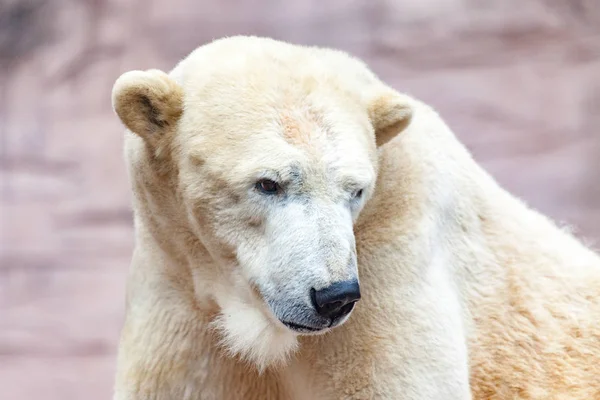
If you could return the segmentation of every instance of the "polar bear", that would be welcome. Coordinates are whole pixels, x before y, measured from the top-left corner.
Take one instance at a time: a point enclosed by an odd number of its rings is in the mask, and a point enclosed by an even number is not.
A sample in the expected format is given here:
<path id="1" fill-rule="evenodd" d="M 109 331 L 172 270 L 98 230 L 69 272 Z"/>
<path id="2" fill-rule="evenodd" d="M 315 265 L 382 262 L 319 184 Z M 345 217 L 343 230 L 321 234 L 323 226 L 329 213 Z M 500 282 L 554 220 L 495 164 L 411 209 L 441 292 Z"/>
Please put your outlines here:
<path id="1" fill-rule="evenodd" d="M 115 112 L 126 128 L 125 151 L 133 195 L 136 240 L 128 284 L 126 318 L 120 339 L 115 392 L 115 400 L 174 399 L 600 399 L 600 258 L 563 230 L 505 191 L 475 162 L 434 109 L 385 85 L 360 61 L 340 51 L 289 44 L 265 38 L 239 36 L 220 39 L 196 49 L 168 74 L 157 70 L 125 72 L 115 83 L 112 98 Z"/>

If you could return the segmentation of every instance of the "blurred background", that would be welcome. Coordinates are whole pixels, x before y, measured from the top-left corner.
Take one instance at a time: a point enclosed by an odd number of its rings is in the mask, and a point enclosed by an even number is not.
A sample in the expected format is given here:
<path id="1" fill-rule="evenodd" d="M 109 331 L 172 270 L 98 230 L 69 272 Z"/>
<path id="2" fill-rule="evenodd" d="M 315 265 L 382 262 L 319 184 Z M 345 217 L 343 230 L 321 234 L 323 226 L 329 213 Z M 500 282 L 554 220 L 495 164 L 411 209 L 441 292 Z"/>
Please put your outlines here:
<path id="1" fill-rule="evenodd" d="M 114 80 L 126 70 L 156 68 L 167 70 L 198 45 L 226 35 L 243 34 L 263 35 L 297 43 L 338 47 L 362 58 L 385 80 L 399 90 L 416 96 L 437 108 L 480 163 L 507 188 L 539 210 L 568 225 L 591 245 L 599 242 L 600 230 L 600 4 L 597 0 L 296 0 L 208 1 L 190 0 L 0 0 L 0 388 L 0 397 L 7 400 L 110 399 L 117 341 L 123 316 L 125 279 L 133 242 L 129 187 L 122 157 L 122 128 L 111 109 L 110 94 Z"/>

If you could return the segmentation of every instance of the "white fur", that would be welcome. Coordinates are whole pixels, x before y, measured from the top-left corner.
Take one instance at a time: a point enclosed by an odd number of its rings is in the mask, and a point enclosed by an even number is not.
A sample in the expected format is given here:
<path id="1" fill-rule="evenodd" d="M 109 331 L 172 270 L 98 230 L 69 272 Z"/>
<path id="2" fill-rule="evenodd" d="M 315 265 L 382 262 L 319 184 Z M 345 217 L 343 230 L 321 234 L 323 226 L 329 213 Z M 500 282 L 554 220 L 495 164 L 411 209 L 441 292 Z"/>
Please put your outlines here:
<path id="1" fill-rule="evenodd" d="M 441 118 L 429 106 L 394 91 L 378 80 L 361 62 L 341 52 L 292 45 L 261 38 L 232 37 L 196 49 L 168 75 L 157 70 L 124 74 L 113 90 L 114 109 L 130 131 L 126 136 L 126 152 L 134 196 L 136 244 L 128 287 L 128 312 L 120 343 L 115 400 L 194 399 L 204 400 L 321 399 L 467 400 L 471 399 L 593 399 L 600 393 L 600 329 L 600 260 L 578 241 L 501 189 L 474 161 Z M 350 317 L 324 335 L 298 335 L 284 326 L 283 322 L 323 323 L 315 316 L 309 293 L 338 281 L 356 278 L 359 273 L 362 296 Z M 256 191 L 256 180 L 266 176 L 288 183 L 281 196 L 269 197 Z M 365 189 L 362 199 L 351 199 L 358 186 Z"/>
<path id="2" fill-rule="evenodd" d="M 284 327 L 275 325 L 265 314 L 262 310 L 235 297 L 231 297 L 219 302 L 221 309 L 220 315 L 212 322 L 214 326 L 221 334 L 221 344 L 232 357 L 238 355 L 257 367 L 259 371 L 263 371 L 269 366 L 283 366 L 289 357 L 299 347 L 296 335 Z"/>

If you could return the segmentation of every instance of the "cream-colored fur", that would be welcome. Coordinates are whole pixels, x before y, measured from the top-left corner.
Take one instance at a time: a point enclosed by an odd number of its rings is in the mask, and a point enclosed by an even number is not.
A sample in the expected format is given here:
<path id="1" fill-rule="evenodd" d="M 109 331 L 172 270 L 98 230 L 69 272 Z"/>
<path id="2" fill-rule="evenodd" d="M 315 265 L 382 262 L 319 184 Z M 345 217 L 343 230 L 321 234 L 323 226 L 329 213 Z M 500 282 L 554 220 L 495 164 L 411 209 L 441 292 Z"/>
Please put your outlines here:
<path id="1" fill-rule="evenodd" d="M 600 259 L 567 233 L 500 188 L 476 163 L 433 109 L 384 85 L 363 64 L 341 52 L 291 45 L 262 38 L 232 37 L 200 47 L 169 73 L 132 71 L 119 78 L 113 90 L 113 107 L 127 128 L 126 152 L 134 197 L 136 241 L 128 286 L 127 315 L 120 344 L 115 399 L 586 399 L 600 399 Z M 358 274 L 362 296 L 348 320 L 320 335 L 301 335 L 278 322 L 305 304 L 308 288 L 352 278 Z M 302 191 L 293 186 L 279 199 L 261 197 L 251 185 L 263 169 L 281 171 L 274 179 L 302 179 Z M 295 204 L 296 194 L 306 200 Z"/>

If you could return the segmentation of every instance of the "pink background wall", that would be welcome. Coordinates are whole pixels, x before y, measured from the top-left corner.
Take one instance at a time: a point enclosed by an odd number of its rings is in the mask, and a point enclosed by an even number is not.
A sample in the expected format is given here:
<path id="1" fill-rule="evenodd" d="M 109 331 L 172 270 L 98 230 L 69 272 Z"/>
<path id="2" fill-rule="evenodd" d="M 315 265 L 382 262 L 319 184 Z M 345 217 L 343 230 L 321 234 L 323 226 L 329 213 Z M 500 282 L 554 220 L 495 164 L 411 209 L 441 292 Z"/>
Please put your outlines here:
<path id="1" fill-rule="evenodd" d="M 116 343 L 123 314 L 125 277 L 132 248 L 132 221 L 129 206 L 130 195 L 122 156 L 122 128 L 110 109 L 110 90 L 117 75 L 130 69 L 169 68 L 197 45 L 218 37 L 240 33 L 264 35 L 295 42 L 339 47 L 363 58 L 389 83 L 434 105 L 476 157 L 504 186 L 543 212 L 576 227 L 578 234 L 597 244 L 600 233 L 600 2 L 592 0 L 375 0 L 215 1 L 181 0 L 66 0 L 28 1 L 0 0 L 0 396 L 4 399 L 110 399 L 114 371 Z"/>

